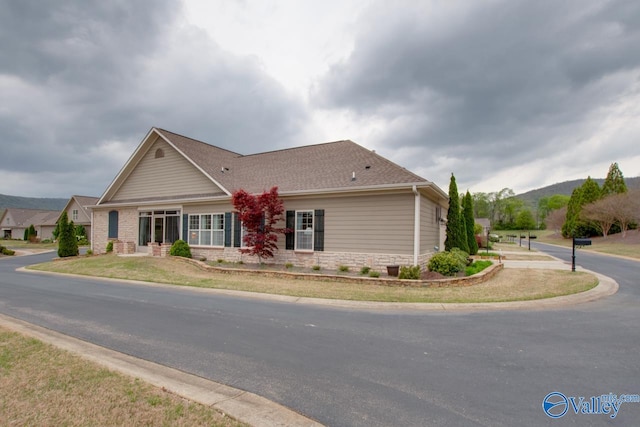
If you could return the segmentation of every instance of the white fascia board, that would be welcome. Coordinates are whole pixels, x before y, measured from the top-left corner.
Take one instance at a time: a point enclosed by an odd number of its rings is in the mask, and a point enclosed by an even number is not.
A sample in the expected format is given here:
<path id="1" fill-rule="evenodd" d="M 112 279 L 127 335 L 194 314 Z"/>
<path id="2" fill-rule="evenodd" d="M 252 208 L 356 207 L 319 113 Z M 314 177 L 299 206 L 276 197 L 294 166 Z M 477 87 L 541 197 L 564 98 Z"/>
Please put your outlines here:
<path id="1" fill-rule="evenodd" d="M 109 194 L 112 189 L 118 181 L 121 176 L 127 168 L 127 167 L 133 160 L 136 156 L 147 144 L 152 133 L 160 134 L 158 133 L 155 127 L 152 127 L 133 153 L 125 163 L 116 176 L 101 196 L 96 205 L 100 205 L 103 201 L 107 194 Z"/>

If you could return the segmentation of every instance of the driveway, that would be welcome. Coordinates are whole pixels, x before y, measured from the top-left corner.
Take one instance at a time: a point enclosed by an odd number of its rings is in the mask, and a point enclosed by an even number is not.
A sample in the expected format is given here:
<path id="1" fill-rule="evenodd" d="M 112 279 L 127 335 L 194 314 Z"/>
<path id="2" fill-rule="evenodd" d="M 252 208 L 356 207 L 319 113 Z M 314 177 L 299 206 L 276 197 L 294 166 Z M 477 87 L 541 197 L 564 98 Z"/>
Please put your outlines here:
<path id="1" fill-rule="evenodd" d="M 595 302 L 559 309 L 482 312 L 413 312 L 400 309 L 378 312 L 292 304 L 205 293 L 183 288 L 150 287 L 143 285 L 17 273 L 15 267 L 45 260 L 45 255 L 0 260 L 0 312 L 45 327 L 131 355 L 153 361 L 252 392 L 282 404 L 329 426 L 444 425 L 448 426 L 635 425 L 640 417 L 640 403 L 623 403 L 615 419 L 603 414 L 574 414 L 572 410 L 559 419 L 550 419 L 541 408 L 546 394 L 556 391 L 571 397 L 587 397 L 609 394 L 640 394 L 640 365 L 637 361 L 640 348 L 640 295 L 637 262 L 580 253 L 578 264 L 613 277 L 621 285 L 618 294 Z M 555 256 L 565 257 L 566 253 L 554 252 Z"/>

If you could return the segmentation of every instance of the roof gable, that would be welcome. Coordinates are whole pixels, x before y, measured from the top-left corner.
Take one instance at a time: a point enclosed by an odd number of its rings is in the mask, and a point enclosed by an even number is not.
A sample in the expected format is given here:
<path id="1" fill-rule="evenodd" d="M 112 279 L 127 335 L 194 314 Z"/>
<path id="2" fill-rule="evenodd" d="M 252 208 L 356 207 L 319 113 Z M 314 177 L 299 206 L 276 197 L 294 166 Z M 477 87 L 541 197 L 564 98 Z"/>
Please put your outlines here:
<path id="1" fill-rule="evenodd" d="M 125 202 L 130 200 L 195 197 L 228 195 L 228 191 L 209 175 L 191 158 L 170 141 L 158 130 L 153 128 L 145 138 L 102 196 L 97 204 L 104 204 L 108 202 Z M 190 155 L 198 155 L 195 151 Z M 182 145 L 196 145 L 182 143 Z"/>

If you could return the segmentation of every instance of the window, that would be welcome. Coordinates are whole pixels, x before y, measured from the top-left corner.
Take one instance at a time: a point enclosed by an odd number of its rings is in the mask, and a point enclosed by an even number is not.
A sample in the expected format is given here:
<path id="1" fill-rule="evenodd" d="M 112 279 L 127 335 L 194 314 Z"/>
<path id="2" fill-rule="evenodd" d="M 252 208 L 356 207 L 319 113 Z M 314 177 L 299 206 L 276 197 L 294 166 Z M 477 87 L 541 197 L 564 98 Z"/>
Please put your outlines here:
<path id="1" fill-rule="evenodd" d="M 113 239 L 117 239 L 118 237 L 118 211 L 110 211 L 108 215 L 108 238 Z"/>
<path id="2" fill-rule="evenodd" d="M 295 236 L 295 250 L 313 250 L 313 236 L 314 238 L 313 229 L 313 211 L 296 211 Z"/>
<path id="3" fill-rule="evenodd" d="M 139 212 L 138 242 L 139 246 L 148 246 L 148 242 L 163 243 L 172 243 L 179 239 L 180 212 L 176 210 L 159 210 L 155 211 L 145 211 Z"/>
<path id="4" fill-rule="evenodd" d="M 164 151 L 160 148 L 158 148 L 155 152 L 155 158 L 163 158 L 164 156 Z"/>
<path id="5" fill-rule="evenodd" d="M 72 210 L 72 219 L 73 221 L 77 221 L 78 219 L 78 211 L 79 210 L 76 209 Z"/>
<path id="6" fill-rule="evenodd" d="M 225 232 L 224 223 L 224 214 L 196 214 L 194 215 L 189 215 L 188 224 L 188 242 L 191 245 L 206 246 L 224 246 L 224 236 Z"/>

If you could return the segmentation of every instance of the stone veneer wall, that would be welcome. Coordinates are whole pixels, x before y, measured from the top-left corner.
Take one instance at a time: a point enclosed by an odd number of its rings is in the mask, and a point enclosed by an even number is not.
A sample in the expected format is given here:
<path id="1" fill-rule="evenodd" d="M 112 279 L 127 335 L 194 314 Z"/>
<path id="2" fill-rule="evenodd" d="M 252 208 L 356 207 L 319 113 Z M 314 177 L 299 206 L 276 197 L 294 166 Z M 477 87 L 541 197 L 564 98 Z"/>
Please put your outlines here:
<path id="1" fill-rule="evenodd" d="M 316 264 L 324 269 L 336 269 L 340 266 L 347 266 L 352 269 L 359 269 L 364 266 L 380 271 L 385 271 L 388 265 L 408 266 L 413 264 L 413 255 L 356 253 L 338 252 L 314 252 L 310 253 L 287 250 L 277 252 L 275 257 L 267 261 L 268 263 L 283 264 L 290 263 L 298 267 L 310 268 Z M 205 258 L 210 261 L 223 260 L 227 262 L 259 263 L 257 257 L 239 253 L 238 248 L 211 248 L 191 247 L 193 259 Z M 422 269 L 426 269 L 427 262 L 433 253 L 420 254 L 418 261 Z"/>

